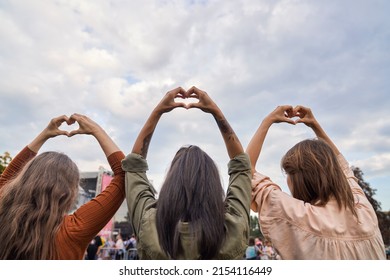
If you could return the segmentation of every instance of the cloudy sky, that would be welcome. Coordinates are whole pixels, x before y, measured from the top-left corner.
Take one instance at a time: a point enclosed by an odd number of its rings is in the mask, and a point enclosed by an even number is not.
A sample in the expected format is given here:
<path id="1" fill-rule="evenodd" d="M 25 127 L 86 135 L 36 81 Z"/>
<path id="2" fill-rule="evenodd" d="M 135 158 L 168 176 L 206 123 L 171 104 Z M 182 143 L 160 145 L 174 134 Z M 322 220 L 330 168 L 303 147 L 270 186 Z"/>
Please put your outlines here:
<path id="1" fill-rule="evenodd" d="M 64 114 L 81 113 L 89 116 L 101 125 L 115 140 L 125 153 L 129 152 L 138 133 L 150 112 L 168 90 L 181 86 L 187 88 L 194 85 L 206 91 L 221 108 L 245 147 L 263 118 L 278 105 L 285 104 L 308 106 L 351 164 L 364 170 L 364 179 L 377 190 L 375 198 L 382 203 L 382 210 L 390 210 L 390 123 L 387 119 L 390 106 L 390 20 L 388 16 L 390 2 L 386 0 L 314 1 L 305 0 L 175 1 L 74 1 L 68 0 L 44 1 L 2 0 L 0 7 L 0 153 L 7 151 L 13 156 L 36 136 L 52 118 Z M 179 108 L 162 117 L 153 137 L 148 156 L 150 170 L 148 174 L 158 190 L 173 156 L 180 146 L 191 143 L 200 146 L 216 160 L 226 187 L 228 158 L 223 142 L 213 118 L 199 110 Z M 289 148 L 300 140 L 314 137 L 313 132 L 303 125 L 278 124 L 271 127 L 257 167 L 288 191 L 280 166 L 280 159 Z M 49 141 L 42 150 L 61 150 L 74 159 L 82 171 L 95 171 L 101 166 L 109 168 L 102 152 L 92 136 L 75 136 L 74 138 L 58 137 Z M 76 127 L 63 127 L 70 131 Z"/>

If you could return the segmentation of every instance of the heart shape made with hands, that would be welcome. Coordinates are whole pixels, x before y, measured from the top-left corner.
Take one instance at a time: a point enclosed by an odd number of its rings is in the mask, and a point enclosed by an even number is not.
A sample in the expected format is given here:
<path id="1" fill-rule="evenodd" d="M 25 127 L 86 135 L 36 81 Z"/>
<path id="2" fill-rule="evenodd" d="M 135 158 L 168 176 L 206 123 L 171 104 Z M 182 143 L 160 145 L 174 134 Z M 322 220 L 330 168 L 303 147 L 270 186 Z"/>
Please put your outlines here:
<path id="1" fill-rule="evenodd" d="M 72 121 L 69 120 L 62 122 L 58 129 L 62 131 L 67 132 L 67 134 L 71 134 L 70 133 L 79 129 L 79 124 L 74 120 Z"/>
<path id="2" fill-rule="evenodd" d="M 66 135 L 69 137 L 75 135 L 78 130 L 80 129 L 80 125 L 76 119 L 63 115 L 52 120 L 48 128 L 52 130 L 58 130 L 56 131 L 61 133 L 60 134 Z"/>
<path id="3" fill-rule="evenodd" d="M 297 123 L 302 119 L 309 113 L 311 112 L 310 109 L 302 106 L 296 106 L 294 107 L 290 105 L 283 105 L 285 106 L 280 106 L 274 111 L 283 110 L 284 117 L 291 120 L 296 124 Z"/>
<path id="4" fill-rule="evenodd" d="M 76 121 L 72 122 L 66 121 L 64 122 L 57 128 L 63 131 L 70 132 L 76 130 L 80 128 L 79 124 Z"/>

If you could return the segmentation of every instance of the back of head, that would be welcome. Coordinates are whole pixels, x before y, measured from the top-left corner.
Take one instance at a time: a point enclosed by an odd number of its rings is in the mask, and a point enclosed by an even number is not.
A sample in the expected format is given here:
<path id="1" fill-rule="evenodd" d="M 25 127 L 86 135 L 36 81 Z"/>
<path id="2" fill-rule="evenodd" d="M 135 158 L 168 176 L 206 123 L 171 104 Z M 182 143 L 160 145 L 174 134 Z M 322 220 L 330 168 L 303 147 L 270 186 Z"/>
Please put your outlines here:
<path id="1" fill-rule="evenodd" d="M 0 200 L 0 224 L 7 224 L 6 228 L 0 232 L 0 259 L 56 259 L 56 254 L 54 244 L 55 236 L 64 217 L 69 211 L 77 196 L 79 179 L 79 170 L 73 161 L 67 156 L 61 153 L 53 152 L 47 152 L 39 155 L 29 162 L 14 179 L 5 185 Z"/>
<path id="2" fill-rule="evenodd" d="M 344 174 L 337 160 L 337 156 L 326 142 L 320 139 L 308 139 L 300 142 L 290 149 L 283 158 L 281 162 L 282 168 L 289 176 L 292 187 L 292 197 L 302 200 L 311 204 L 324 205 L 329 201 L 331 197 L 335 198 L 340 208 L 345 207 L 349 207 L 354 214 L 355 212 L 353 206 L 353 196 L 351 190 Z"/>
<path id="3" fill-rule="evenodd" d="M 194 247 L 199 250 L 202 259 L 211 259 L 218 253 L 222 243 L 224 235 L 224 194 L 218 170 L 214 162 L 206 153 L 196 146 L 190 146 L 181 149 L 176 153 L 163 185 L 160 192 L 157 204 L 157 215 L 156 220 L 160 243 L 163 249 L 171 258 L 175 259 L 186 248 L 181 248 L 180 243 L 180 236 L 178 226 L 180 222 L 188 222 L 194 237 Z"/>

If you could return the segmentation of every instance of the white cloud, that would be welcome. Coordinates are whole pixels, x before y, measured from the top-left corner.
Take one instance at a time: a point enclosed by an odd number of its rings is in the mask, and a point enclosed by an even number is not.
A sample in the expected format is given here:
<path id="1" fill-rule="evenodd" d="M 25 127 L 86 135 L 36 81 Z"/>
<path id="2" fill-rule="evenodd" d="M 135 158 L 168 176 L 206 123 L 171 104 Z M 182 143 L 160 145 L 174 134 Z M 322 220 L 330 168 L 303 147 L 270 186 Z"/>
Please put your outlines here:
<path id="1" fill-rule="evenodd" d="M 389 174 L 388 175 L 390 168 L 390 152 L 374 155 L 371 157 L 363 159 L 358 160 L 351 162 L 351 165 L 358 167 L 362 170 L 363 170 L 366 175 L 370 178 L 377 176 L 379 177 L 382 176 L 388 176 Z"/>

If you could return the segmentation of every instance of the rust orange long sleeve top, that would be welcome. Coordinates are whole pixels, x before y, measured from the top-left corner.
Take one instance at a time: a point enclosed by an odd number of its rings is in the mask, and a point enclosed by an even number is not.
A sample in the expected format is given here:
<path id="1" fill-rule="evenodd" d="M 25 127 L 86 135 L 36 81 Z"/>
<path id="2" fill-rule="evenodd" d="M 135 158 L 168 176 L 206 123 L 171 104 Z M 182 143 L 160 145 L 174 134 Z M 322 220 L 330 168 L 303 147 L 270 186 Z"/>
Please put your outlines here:
<path id="1" fill-rule="evenodd" d="M 89 243 L 109 221 L 120 207 L 125 198 L 124 175 L 125 174 L 121 167 L 121 161 L 125 155 L 120 151 L 110 154 L 107 159 L 114 174 L 114 176 L 109 185 L 106 189 L 90 201 L 86 203 L 79 208 L 72 214 L 65 216 L 56 237 L 56 243 L 58 254 L 60 260 L 79 260 L 83 259 L 85 251 Z M 12 161 L 0 177 L 0 189 L 22 169 L 27 162 L 37 155 L 26 146 Z"/>

